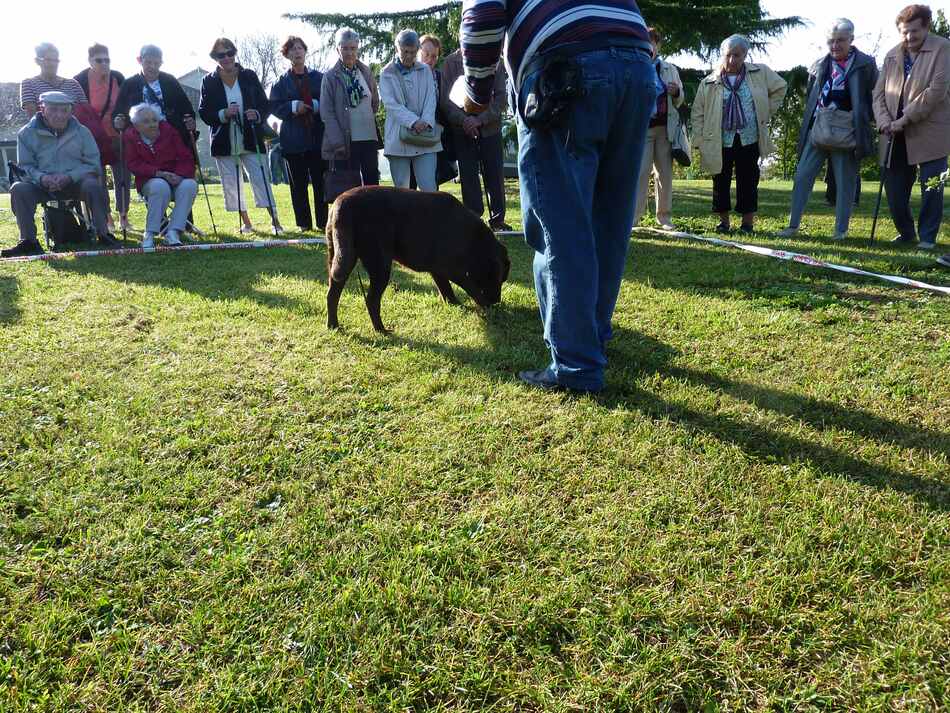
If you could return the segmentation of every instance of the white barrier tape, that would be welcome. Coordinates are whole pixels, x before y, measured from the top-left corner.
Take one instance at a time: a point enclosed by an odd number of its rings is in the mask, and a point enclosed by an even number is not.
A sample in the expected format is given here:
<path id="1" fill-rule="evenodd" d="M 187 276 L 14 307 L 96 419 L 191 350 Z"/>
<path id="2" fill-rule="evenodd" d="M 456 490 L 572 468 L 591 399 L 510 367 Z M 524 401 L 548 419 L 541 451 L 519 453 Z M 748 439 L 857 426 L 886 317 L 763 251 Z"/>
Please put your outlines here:
<path id="1" fill-rule="evenodd" d="M 89 251 L 82 251 L 59 253 L 46 253 L 35 255 L 4 258 L 0 258 L 1 263 L 62 260 L 73 258 L 79 258 L 144 254 L 209 250 L 285 247 L 299 245 L 326 244 L 326 240 L 322 238 L 304 238 L 306 239 L 258 240 L 243 242 L 221 243 L 208 243 L 186 244 L 178 246 L 160 246 L 152 248 L 125 248 Z"/>
<path id="2" fill-rule="evenodd" d="M 658 235 L 692 239 L 715 245 L 738 249 L 756 254 L 794 262 L 815 267 L 821 267 L 847 273 L 871 277 L 906 286 L 932 291 L 946 295 L 950 295 L 950 287 L 934 285 L 903 277 L 876 273 L 849 266 L 830 263 L 811 256 L 782 250 L 778 250 L 756 245 L 745 244 L 718 238 L 705 237 L 683 232 L 671 231 L 664 231 L 652 228 L 637 228 L 636 231 L 652 233 Z"/>

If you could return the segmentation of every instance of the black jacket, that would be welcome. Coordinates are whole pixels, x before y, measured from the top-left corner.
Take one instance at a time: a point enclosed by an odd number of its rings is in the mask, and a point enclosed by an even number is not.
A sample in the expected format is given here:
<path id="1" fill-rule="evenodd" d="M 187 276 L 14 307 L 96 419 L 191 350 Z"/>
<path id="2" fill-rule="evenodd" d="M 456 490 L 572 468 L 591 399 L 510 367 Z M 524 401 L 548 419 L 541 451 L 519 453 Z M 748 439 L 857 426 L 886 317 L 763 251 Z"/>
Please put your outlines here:
<path id="1" fill-rule="evenodd" d="M 878 71 L 875 58 L 856 50 L 853 64 L 846 78 L 846 84 L 851 102 L 856 134 L 857 146 L 854 153 L 858 160 L 875 152 L 874 131 L 871 126 L 873 118 L 872 93 L 878 77 Z M 826 54 L 824 58 L 818 61 L 810 68 L 805 107 L 798 145 L 798 156 L 802 154 L 811 129 L 822 88 L 830 73 L 831 54 Z"/>
<path id="2" fill-rule="evenodd" d="M 86 96 L 87 100 L 91 99 L 89 85 L 89 75 L 90 69 L 87 68 L 73 77 L 81 86 Z M 110 70 L 110 77 L 116 80 L 120 89 L 125 80 L 124 75 L 114 70 Z"/>
<path id="3" fill-rule="evenodd" d="M 159 72 L 159 82 L 162 93 L 162 109 L 168 122 L 177 130 L 187 145 L 191 146 L 191 138 L 184 124 L 184 118 L 188 115 L 195 116 L 195 110 L 177 79 L 173 76 L 163 72 Z M 119 115 L 128 117 L 130 108 L 144 101 L 143 91 L 145 84 L 144 76 L 140 73 L 125 80 L 120 89 L 118 101 L 113 112 L 113 118 Z"/>
<path id="4" fill-rule="evenodd" d="M 211 156 L 229 156 L 232 152 L 230 137 L 229 122 L 221 122 L 220 111 L 228 108 L 224 84 L 217 70 L 203 78 L 199 104 L 199 113 L 202 119 L 211 129 Z M 249 151 L 265 153 L 262 126 L 270 113 L 270 103 L 256 74 L 251 70 L 240 67 L 237 81 L 242 95 L 244 110 L 254 109 L 260 114 L 260 122 L 253 125 L 242 116 L 240 122 L 243 134 L 243 148 Z M 257 135 L 257 148 L 254 143 L 255 131 Z"/>

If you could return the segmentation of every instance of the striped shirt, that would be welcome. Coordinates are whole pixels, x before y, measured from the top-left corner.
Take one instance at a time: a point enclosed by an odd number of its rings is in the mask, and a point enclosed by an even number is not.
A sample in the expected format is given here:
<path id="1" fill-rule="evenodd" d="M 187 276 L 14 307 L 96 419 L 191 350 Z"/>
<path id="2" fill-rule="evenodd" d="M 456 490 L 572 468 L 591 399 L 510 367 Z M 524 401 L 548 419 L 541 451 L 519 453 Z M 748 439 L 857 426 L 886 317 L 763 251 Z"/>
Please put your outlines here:
<path id="1" fill-rule="evenodd" d="M 593 39 L 600 35 L 625 35 L 642 42 L 645 50 L 651 49 L 646 25 L 635 0 L 463 0 L 461 42 L 469 98 L 480 105 L 490 103 L 495 68 L 502 51 L 503 42 L 507 39 L 506 60 L 509 75 L 517 89 L 521 85 L 523 71 L 535 54 L 560 45 Z"/>
<path id="2" fill-rule="evenodd" d="M 27 104 L 39 104 L 39 95 L 52 91 L 59 91 L 65 93 L 74 103 L 87 103 L 86 95 L 81 86 L 74 78 L 57 77 L 51 81 L 39 76 L 22 80 L 20 88 L 20 98 L 21 108 L 25 109 Z"/>

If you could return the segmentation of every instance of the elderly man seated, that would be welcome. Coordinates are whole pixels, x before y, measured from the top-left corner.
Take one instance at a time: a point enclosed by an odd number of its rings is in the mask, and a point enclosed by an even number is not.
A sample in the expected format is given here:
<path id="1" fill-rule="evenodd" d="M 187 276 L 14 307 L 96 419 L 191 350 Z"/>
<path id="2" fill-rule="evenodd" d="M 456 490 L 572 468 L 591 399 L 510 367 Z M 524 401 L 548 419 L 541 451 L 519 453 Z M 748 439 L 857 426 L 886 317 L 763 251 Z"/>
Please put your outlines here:
<path id="1" fill-rule="evenodd" d="M 186 146 L 178 132 L 168 121 L 159 121 L 158 108 L 146 103 L 140 103 L 130 109 L 129 114 L 134 130 L 125 132 L 123 139 L 125 158 L 128 169 L 135 176 L 136 188 L 145 198 L 148 206 L 145 231 L 142 243 L 142 248 L 152 248 L 169 202 L 174 198 L 175 206 L 170 217 L 166 234 L 166 245 L 173 246 L 181 245 L 180 234 L 186 227 L 186 221 L 199 188 L 194 178 L 195 160 L 192 151 Z"/>
<path id="2" fill-rule="evenodd" d="M 105 191 L 100 182 L 100 154 L 92 134 L 72 116 L 73 99 L 60 91 L 42 93 L 39 98 L 40 111 L 17 134 L 18 164 L 24 175 L 24 180 L 16 182 L 11 187 L 11 207 L 17 219 L 21 241 L 14 247 L 0 252 L 2 257 L 42 254 L 43 250 L 37 238 L 35 215 L 37 206 L 45 200 L 81 198 L 91 209 L 94 227 L 100 242 L 110 246 L 118 244 L 107 230 L 107 204 Z"/>

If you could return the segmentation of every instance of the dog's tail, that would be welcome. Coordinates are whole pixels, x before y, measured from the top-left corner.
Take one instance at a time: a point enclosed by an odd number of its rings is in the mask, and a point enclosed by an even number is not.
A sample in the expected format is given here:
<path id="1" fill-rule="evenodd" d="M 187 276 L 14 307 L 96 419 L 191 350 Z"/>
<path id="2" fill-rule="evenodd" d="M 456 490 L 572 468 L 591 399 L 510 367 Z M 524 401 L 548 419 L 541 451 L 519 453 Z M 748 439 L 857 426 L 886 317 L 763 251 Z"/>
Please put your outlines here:
<path id="1" fill-rule="evenodd" d="M 329 281 L 344 283 L 355 266 L 357 258 L 355 240 L 355 227 L 353 223 L 353 207 L 348 205 L 345 200 L 338 200 L 331 205 L 327 226 L 327 269 Z"/>

